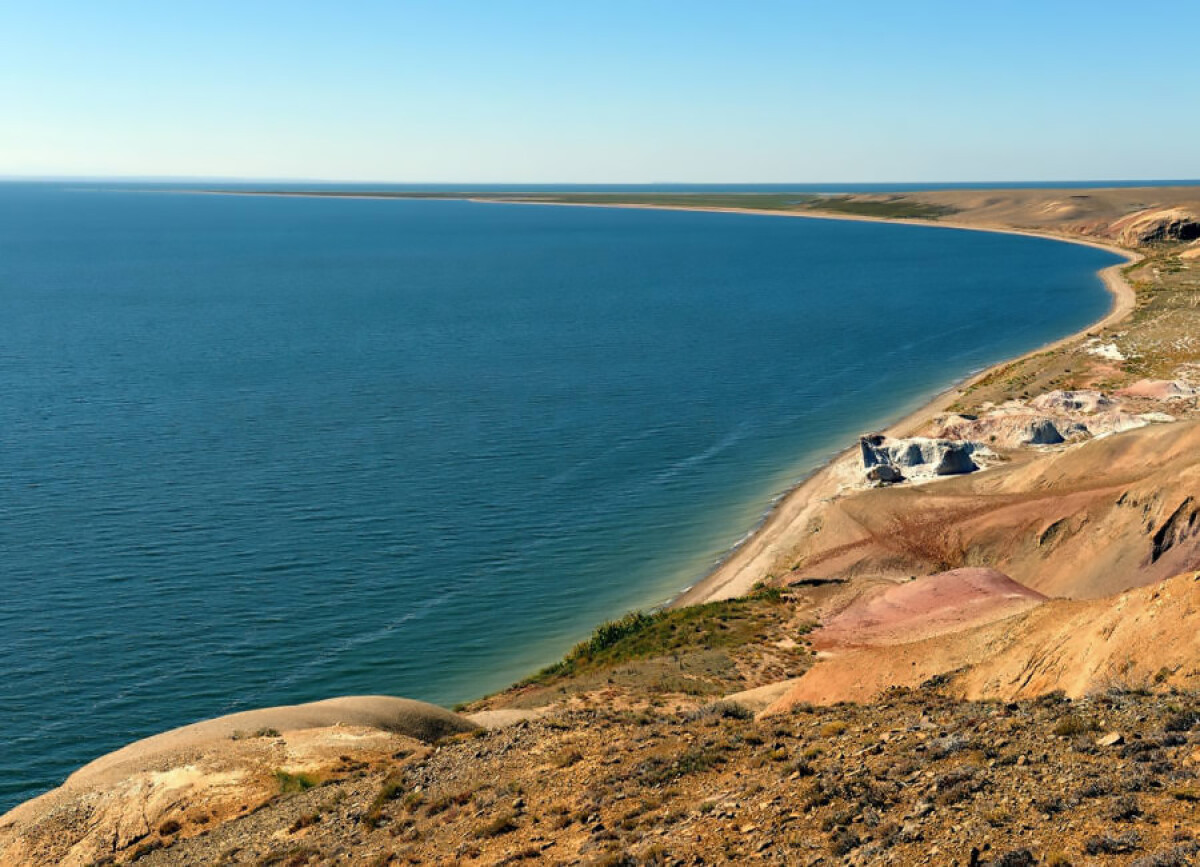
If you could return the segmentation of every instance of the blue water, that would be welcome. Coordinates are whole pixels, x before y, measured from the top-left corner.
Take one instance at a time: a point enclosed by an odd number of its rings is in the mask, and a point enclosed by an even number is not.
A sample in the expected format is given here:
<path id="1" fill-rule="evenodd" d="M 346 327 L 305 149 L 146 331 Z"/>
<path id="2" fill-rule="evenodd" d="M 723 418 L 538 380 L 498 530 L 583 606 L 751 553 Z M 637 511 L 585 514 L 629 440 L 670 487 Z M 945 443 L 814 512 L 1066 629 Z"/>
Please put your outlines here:
<path id="1" fill-rule="evenodd" d="M 61 185 L 0 184 L 0 802 L 2 808 L 57 783 L 73 768 L 142 735 L 235 710 L 355 693 L 391 693 L 449 704 L 496 689 L 554 659 L 602 619 L 665 600 L 698 578 L 759 519 L 771 500 L 835 448 L 971 371 L 1080 327 L 1102 315 L 1109 302 L 1094 271 L 1118 260 L 1108 252 L 1036 239 L 920 227 L 738 215 L 417 201 L 328 200 L 74 191 Z"/>

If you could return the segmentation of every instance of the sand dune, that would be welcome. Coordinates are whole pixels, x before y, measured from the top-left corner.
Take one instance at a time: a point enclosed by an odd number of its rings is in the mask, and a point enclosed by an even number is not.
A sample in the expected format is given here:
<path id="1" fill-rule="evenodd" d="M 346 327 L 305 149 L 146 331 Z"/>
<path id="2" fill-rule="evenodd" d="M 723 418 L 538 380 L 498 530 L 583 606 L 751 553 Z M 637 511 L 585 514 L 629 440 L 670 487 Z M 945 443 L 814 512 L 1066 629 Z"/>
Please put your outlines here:
<path id="1" fill-rule="evenodd" d="M 274 730 L 280 733 L 331 726 L 357 726 L 404 735 L 421 741 L 430 742 L 447 735 L 474 729 L 476 724 L 440 707 L 423 702 L 387 696 L 347 696 L 296 705 L 265 708 L 232 714 L 188 725 L 137 741 L 87 764 L 69 777 L 64 785 L 70 787 L 96 785 L 128 775 L 132 769 L 151 764 L 161 755 L 191 749 L 215 740 L 227 740 L 242 734 L 251 734 L 263 730 Z"/>

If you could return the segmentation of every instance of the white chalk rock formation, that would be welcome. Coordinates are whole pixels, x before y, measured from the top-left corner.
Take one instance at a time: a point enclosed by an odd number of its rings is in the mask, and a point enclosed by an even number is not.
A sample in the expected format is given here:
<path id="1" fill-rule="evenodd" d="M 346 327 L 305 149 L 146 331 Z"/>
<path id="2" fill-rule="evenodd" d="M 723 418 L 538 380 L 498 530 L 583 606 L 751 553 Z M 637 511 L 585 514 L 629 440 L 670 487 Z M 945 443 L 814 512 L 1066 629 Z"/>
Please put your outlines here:
<path id="1" fill-rule="evenodd" d="M 920 474 L 941 476 L 968 473 L 979 469 L 971 457 L 982 447 L 974 442 L 920 437 L 892 440 L 879 434 L 860 438 L 860 449 L 864 468 L 868 473 L 868 477 L 883 481 L 893 481 L 896 474 L 902 477 L 911 474 L 904 471 L 916 471 Z"/>
<path id="2" fill-rule="evenodd" d="M 1080 390 L 1074 391 L 1054 390 L 1038 396 L 1029 401 L 1029 405 L 1045 412 L 1075 412 L 1087 414 L 1111 407 L 1112 400 L 1097 390 Z"/>

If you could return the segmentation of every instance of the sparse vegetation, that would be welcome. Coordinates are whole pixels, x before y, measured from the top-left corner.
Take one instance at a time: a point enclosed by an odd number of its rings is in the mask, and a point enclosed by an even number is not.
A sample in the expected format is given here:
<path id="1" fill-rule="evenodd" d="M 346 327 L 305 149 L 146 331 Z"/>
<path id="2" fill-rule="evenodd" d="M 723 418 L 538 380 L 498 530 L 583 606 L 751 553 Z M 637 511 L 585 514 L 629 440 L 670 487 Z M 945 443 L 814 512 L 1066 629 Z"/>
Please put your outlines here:
<path id="1" fill-rule="evenodd" d="M 266 727 L 250 732 L 235 730 L 230 736 L 230 740 L 241 740 L 251 738 L 262 738 L 281 737 L 280 731 L 274 728 Z"/>
<path id="2" fill-rule="evenodd" d="M 1110 834 L 1103 834 L 1092 837 L 1085 841 L 1084 850 L 1088 855 L 1109 854 L 1122 854 L 1137 851 L 1141 846 L 1141 837 L 1137 832 L 1131 831 L 1118 836 Z"/>
<path id="3" fill-rule="evenodd" d="M 755 716 L 752 711 L 740 704 L 730 701 L 720 701 L 705 705 L 688 714 L 688 719 L 695 721 L 715 720 L 720 719 L 751 719 Z"/>
<path id="4" fill-rule="evenodd" d="M 867 217 L 886 219 L 915 219 L 936 220 L 955 213 L 955 208 L 927 203 L 902 196 L 872 197 L 825 196 L 806 204 L 805 207 L 812 210 Z"/>
<path id="5" fill-rule="evenodd" d="M 499 815 L 487 823 L 477 828 L 474 836 L 481 838 L 488 838 L 495 837 L 515 831 L 518 827 L 516 816 L 507 812 Z"/>
<path id="6" fill-rule="evenodd" d="M 390 802 L 400 797 L 405 792 L 405 784 L 402 777 L 395 775 L 389 775 L 384 780 L 377 793 L 363 816 L 362 822 L 369 827 L 378 827 L 382 819 L 385 806 Z"/>
<path id="7" fill-rule="evenodd" d="M 831 738 L 839 736 L 847 730 L 848 726 L 844 721 L 836 720 L 825 724 L 821 727 L 820 732 L 821 736 L 825 738 Z"/>
<path id="8" fill-rule="evenodd" d="M 289 828 L 289 833 L 296 833 L 301 830 L 316 824 L 321 821 L 321 816 L 319 812 L 302 813 Z"/>
<path id="9" fill-rule="evenodd" d="M 633 612 L 617 620 L 601 624 L 588 639 L 578 644 L 561 660 L 528 679 L 525 684 L 545 684 L 597 670 L 611 668 L 625 662 L 653 657 L 675 655 L 698 649 L 729 648 L 753 641 L 766 623 L 779 620 L 782 595 L 777 588 L 762 588 L 745 597 L 682 608 L 662 610 L 650 613 Z"/>
<path id="10" fill-rule="evenodd" d="M 472 800 L 474 793 L 470 790 L 464 790 L 453 794 L 445 795 L 429 801 L 426 810 L 426 815 L 434 816 L 444 812 L 454 807 L 466 805 Z"/>
<path id="11" fill-rule="evenodd" d="M 1069 714 L 1059 719 L 1052 732 L 1057 736 L 1064 737 L 1075 736 L 1086 733 L 1097 731 L 1099 727 L 1094 720 L 1086 720 L 1074 714 Z"/>
<path id="12" fill-rule="evenodd" d="M 1200 696 L 1105 694 L 1078 701 L 1056 694 L 1025 702 L 965 703 L 931 689 L 894 690 L 879 704 L 805 708 L 802 713 L 755 719 L 733 704 L 717 702 L 645 712 L 593 703 L 491 733 L 489 737 L 450 739 L 425 752 L 396 751 L 400 758 L 360 763 L 344 756 L 320 789 L 251 809 L 242 822 L 190 839 L 187 830 L 157 836 L 176 860 L 222 864 L 222 846 L 245 845 L 244 827 L 262 828 L 263 847 L 240 858 L 245 863 L 321 863 L 347 850 L 359 863 L 425 863 L 452 855 L 464 862 L 584 862 L 603 856 L 654 864 L 654 852 L 697 853 L 710 862 L 804 861 L 817 841 L 823 857 L 902 865 L 930 863 L 929 848 L 966 854 L 985 834 L 992 847 L 979 853 L 978 865 L 1031 863 L 1063 865 L 1141 856 L 1143 866 L 1189 863 L 1188 841 L 1173 837 L 1194 811 L 1195 772 L 1185 761 L 1195 747 L 1192 734 L 1165 730 L 1189 723 Z M 1094 744 L 1092 720 L 1125 734 L 1125 742 L 1080 753 L 1075 742 L 1080 736 Z M 279 835 L 303 835 L 303 846 L 289 845 Z M 147 864 L 167 853 L 147 849 Z M 1047 851 L 1030 844 L 1031 838 L 1047 840 Z"/>
<path id="13" fill-rule="evenodd" d="M 304 791 L 318 785 L 319 781 L 315 776 L 303 772 L 293 774 L 281 769 L 275 771 L 275 777 L 278 783 L 281 794 L 292 794 Z"/>
<path id="14" fill-rule="evenodd" d="M 829 195 L 794 193 L 571 193 L 528 193 L 500 194 L 491 192 L 457 194 L 496 201 L 523 202 L 549 202 L 571 204 L 633 204 L 653 207 L 742 209 L 772 211 L 811 211 L 886 219 L 938 219 L 954 213 L 956 209 L 950 206 L 923 202 L 904 195 L 881 196 L 875 195 Z M 380 196 L 391 198 L 446 198 L 445 193 L 402 193 L 380 192 Z"/>
<path id="15" fill-rule="evenodd" d="M 560 753 L 553 759 L 552 763 L 555 767 L 560 769 L 569 767 L 583 759 L 582 753 L 576 749 L 568 749 Z"/>

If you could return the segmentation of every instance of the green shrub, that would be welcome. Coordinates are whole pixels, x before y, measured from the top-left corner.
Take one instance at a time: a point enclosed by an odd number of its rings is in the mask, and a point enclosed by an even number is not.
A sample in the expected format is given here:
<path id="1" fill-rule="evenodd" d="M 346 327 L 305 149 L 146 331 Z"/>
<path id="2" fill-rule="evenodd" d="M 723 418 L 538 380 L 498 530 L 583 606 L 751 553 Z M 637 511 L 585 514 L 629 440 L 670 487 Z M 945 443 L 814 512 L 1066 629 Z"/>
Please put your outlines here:
<path id="1" fill-rule="evenodd" d="M 385 780 L 362 819 L 363 823 L 372 828 L 378 827 L 382 819 L 383 809 L 387 803 L 400 797 L 404 791 L 404 783 L 401 777 L 394 775 L 389 775 Z M 410 810 L 415 809 L 422 799 L 420 793 L 409 793 L 415 800 Z"/>
<path id="2" fill-rule="evenodd" d="M 757 588 L 745 597 L 647 613 L 636 611 L 598 626 L 587 640 L 580 642 L 560 660 L 527 679 L 524 684 L 544 684 L 561 677 L 566 677 L 635 660 L 680 653 L 691 650 L 738 646 L 756 640 L 765 625 L 775 617 L 773 613 L 783 598 L 778 588 Z"/>
<path id="3" fill-rule="evenodd" d="M 292 794 L 307 790 L 317 785 L 319 780 L 311 775 L 303 773 L 292 774 L 281 769 L 274 772 L 282 794 Z"/>
<path id="4" fill-rule="evenodd" d="M 1098 726 L 1095 721 L 1085 719 L 1072 713 L 1059 719 L 1052 732 L 1058 736 L 1074 736 L 1098 730 Z"/>

